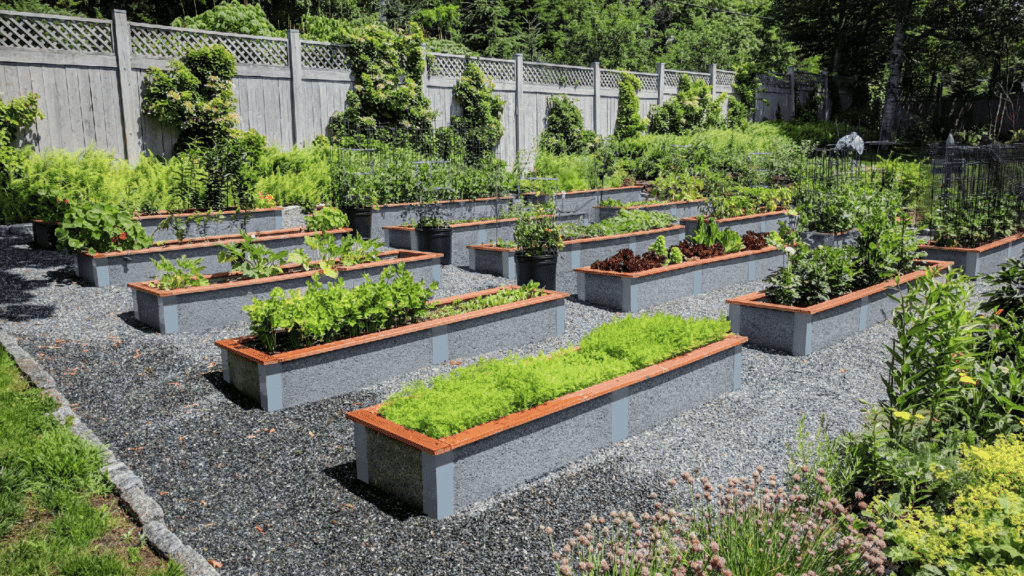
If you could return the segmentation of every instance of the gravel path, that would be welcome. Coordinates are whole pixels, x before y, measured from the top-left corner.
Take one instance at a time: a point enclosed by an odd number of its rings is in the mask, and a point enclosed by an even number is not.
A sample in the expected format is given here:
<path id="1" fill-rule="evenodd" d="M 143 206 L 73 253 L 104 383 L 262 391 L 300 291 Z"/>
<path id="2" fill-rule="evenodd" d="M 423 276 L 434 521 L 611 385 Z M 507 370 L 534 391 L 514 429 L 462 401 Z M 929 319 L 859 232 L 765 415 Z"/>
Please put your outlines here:
<path id="1" fill-rule="evenodd" d="M 79 415 L 145 483 L 145 490 L 165 508 L 167 526 L 206 557 L 223 563 L 222 575 L 399 574 L 552 574 L 554 566 L 544 559 L 550 548 L 537 526 L 554 526 L 561 542 L 592 513 L 606 514 L 609 509 L 650 510 L 649 491 L 664 491 L 666 479 L 696 467 L 715 481 L 748 473 L 759 463 L 775 474 L 782 470 L 801 413 L 814 422 L 824 413 L 834 432 L 856 428 L 862 399 L 872 402 L 882 397 L 883 347 L 895 333 L 890 324 L 876 326 L 836 346 L 803 359 L 746 347 L 743 358 L 743 388 L 646 433 L 615 444 L 561 470 L 440 522 L 425 517 L 356 481 L 351 426 L 343 417 L 348 410 L 378 402 L 406 382 L 439 374 L 453 366 L 430 367 L 357 393 L 272 414 L 265 413 L 222 381 L 214 340 L 246 333 L 244 324 L 205 336 L 162 336 L 135 323 L 127 288 L 97 289 L 77 285 L 71 257 L 28 249 L 25 238 L 0 236 L 0 328 L 18 337 L 20 345 L 53 375 Z M 487 355 L 530 354 L 578 342 L 586 332 L 618 315 L 571 300 L 566 308 L 566 334 L 541 344 Z M 725 312 L 725 299 L 761 288 L 757 282 L 660 305 L 659 310 L 679 315 L 716 316 Z M 440 297 L 502 285 L 503 279 L 445 266 Z"/>

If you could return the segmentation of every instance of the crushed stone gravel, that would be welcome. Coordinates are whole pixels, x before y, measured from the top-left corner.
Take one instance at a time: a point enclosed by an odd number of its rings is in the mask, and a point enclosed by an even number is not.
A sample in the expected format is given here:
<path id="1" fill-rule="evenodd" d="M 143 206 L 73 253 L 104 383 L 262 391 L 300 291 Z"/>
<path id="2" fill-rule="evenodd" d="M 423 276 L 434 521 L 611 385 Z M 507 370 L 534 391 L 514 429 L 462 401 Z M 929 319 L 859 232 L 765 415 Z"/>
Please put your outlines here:
<path id="1" fill-rule="evenodd" d="M 432 366 L 348 395 L 268 415 L 222 380 L 214 340 L 246 334 L 246 325 L 236 325 L 208 335 L 160 335 L 133 320 L 131 295 L 127 288 L 90 288 L 79 284 L 71 257 L 30 249 L 24 236 L 1 236 L 0 241 L 0 325 L 51 374 L 80 417 L 143 481 L 143 488 L 164 508 L 166 526 L 205 557 L 223 563 L 223 575 L 430 574 L 555 574 L 550 545 L 538 527 L 552 526 L 559 545 L 593 513 L 604 514 L 613 509 L 654 512 L 647 494 L 666 491 L 666 480 L 694 467 L 717 483 L 750 472 L 760 463 L 771 474 L 782 474 L 801 414 L 814 424 L 823 413 L 833 433 L 857 428 L 863 401 L 874 402 L 883 397 L 884 348 L 896 332 L 889 323 L 875 326 L 838 345 L 801 359 L 747 346 L 743 352 L 742 388 L 647 432 L 598 451 L 584 459 L 441 521 L 433 520 L 356 481 L 351 424 L 343 417 L 347 411 L 379 402 L 408 382 L 452 370 L 454 365 Z M 622 315 L 572 299 L 566 305 L 565 334 L 536 345 L 484 355 L 533 354 L 577 343 L 589 330 Z M 726 312 L 725 298 L 761 289 L 760 283 L 750 283 L 657 306 L 654 310 L 687 316 L 715 317 Z M 503 285 L 508 280 L 448 266 L 442 272 L 441 297 Z"/>

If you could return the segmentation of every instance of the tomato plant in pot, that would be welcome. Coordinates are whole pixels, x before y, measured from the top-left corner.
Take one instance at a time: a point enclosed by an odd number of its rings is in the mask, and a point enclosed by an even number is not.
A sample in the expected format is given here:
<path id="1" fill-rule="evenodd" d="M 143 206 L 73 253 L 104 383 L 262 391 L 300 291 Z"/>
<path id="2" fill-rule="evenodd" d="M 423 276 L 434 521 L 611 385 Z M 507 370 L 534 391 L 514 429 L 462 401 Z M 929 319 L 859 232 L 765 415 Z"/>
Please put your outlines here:
<path id="1" fill-rule="evenodd" d="M 334 148 L 329 156 L 330 174 L 330 188 L 328 192 L 328 201 L 343 211 L 353 229 L 364 239 L 371 237 L 371 227 L 375 197 L 369 186 L 374 172 L 375 149 L 365 149 Z"/>
<path id="2" fill-rule="evenodd" d="M 555 290 L 558 250 L 564 247 L 561 232 L 554 220 L 554 203 L 527 205 L 521 204 L 513 207 L 512 214 L 517 219 L 513 229 L 513 239 L 518 251 L 515 256 L 517 283 L 522 286 L 532 280 L 537 282 L 545 289 Z"/>

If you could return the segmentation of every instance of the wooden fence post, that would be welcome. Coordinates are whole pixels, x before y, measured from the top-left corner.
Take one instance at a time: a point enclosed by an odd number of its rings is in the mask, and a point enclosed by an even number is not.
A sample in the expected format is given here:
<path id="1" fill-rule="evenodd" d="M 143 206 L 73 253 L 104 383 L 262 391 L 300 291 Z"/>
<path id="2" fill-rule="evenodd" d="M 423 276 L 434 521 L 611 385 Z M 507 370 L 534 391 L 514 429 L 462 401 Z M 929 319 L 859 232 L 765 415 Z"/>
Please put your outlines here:
<path id="1" fill-rule="evenodd" d="M 665 100 L 665 63 L 657 63 L 656 67 L 657 77 L 657 88 L 658 92 L 657 103 L 659 105 L 663 105 Z"/>
<path id="2" fill-rule="evenodd" d="M 515 140 L 517 155 L 525 148 L 525 116 L 522 112 L 524 104 L 524 95 L 523 91 L 524 75 L 523 54 L 518 53 L 513 56 L 514 64 L 515 90 L 514 112 L 515 114 Z"/>
<path id="3" fill-rule="evenodd" d="M 302 50 L 301 39 L 299 30 L 289 29 L 287 33 L 288 47 L 288 58 L 290 70 L 292 127 L 293 137 L 293 146 L 298 146 L 305 134 L 302 121 Z"/>
<path id="4" fill-rule="evenodd" d="M 131 44 L 130 29 L 125 10 L 113 10 L 113 28 L 114 52 L 117 68 L 118 87 L 119 95 L 118 99 L 121 113 L 125 154 L 126 159 L 132 163 L 136 163 L 140 155 L 140 146 L 138 130 L 140 119 L 140 111 L 136 110 L 135 99 L 139 93 L 139 89 L 135 84 L 131 67 Z"/>
<path id="5" fill-rule="evenodd" d="M 600 126 L 599 116 L 600 102 L 601 96 L 600 92 L 601 86 L 601 71 L 600 62 L 592 62 L 591 66 L 593 71 L 594 80 L 593 81 L 593 125 L 592 130 L 599 135 L 600 135 L 599 125 Z"/>
<path id="6" fill-rule="evenodd" d="M 711 90 L 711 95 L 714 99 L 717 95 L 717 63 L 711 63 L 709 67 L 710 82 Z"/>

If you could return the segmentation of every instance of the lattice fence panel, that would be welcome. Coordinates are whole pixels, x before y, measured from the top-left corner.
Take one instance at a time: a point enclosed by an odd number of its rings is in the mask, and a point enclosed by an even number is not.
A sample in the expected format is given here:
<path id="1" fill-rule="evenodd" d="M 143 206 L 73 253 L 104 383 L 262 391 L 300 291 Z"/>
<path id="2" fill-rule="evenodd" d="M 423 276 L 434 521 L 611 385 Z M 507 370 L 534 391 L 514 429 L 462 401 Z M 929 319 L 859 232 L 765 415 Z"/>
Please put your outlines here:
<path id="1" fill-rule="evenodd" d="M 618 88 L 620 76 L 620 73 L 616 71 L 602 70 L 601 73 L 601 87 L 606 88 Z"/>
<path id="2" fill-rule="evenodd" d="M 678 88 L 681 73 L 677 71 L 669 70 L 665 70 L 665 83 L 666 87 Z"/>
<path id="3" fill-rule="evenodd" d="M 694 82 L 703 82 L 708 85 L 712 84 L 711 83 L 710 73 L 685 72 L 690 78 Z"/>
<path id="4" fill-rule="evenodd" d="M 301 46 L 302 54 L 302 63 L 303 67 L 314 69 L 324 69 L 343 70 L 349 68 L 348 60 L 344 50 L 344 45 L 334 44 L 324 44 L 303 42 Z"/>
<path id="5" fill-rule="evenodd" d="M 93 53 L 113 53 L 111 21 L 80 19 L 64 19 L 8 14 L 0 14 L 0 47 L 58 50 L 70 50 Z"/>
<path id="6" fill-rule="evenodd" d="M 218 44 L 224 45 L 235 57 L 238 64 L 284 66 L 288 64 L 287 47 L 286 41 L 282 39 L 235 36 L 167 28 L 131 25 L 132 54 L 156 58 L 174 59 L 183 56 L 186 50 Z"/>
<path id="7" fill-rule="evenodd" d="M 726 86 L 732 86 L 736 73 L 731 71 L 717 71 L 716 76 L 716 84 Z"/>
<path id="8" fill-rule="evenodd" d="M 796 72 L 795 77 L 797 85 L 804 88 L 813 88 L 821 85 L 822 76 L 817 74 L 804 73 L 800 72 Z"/>
<path id="9" fill-rule="evenodd" d="M 515 82 L 515 64 L 513 61 L 503 60 L 481 59 L 475 61 L 480 67 L 483 73 L 494 80 L 498 81 Z"/>
<path id="10" fill-rule="evenodd" d="M 523 73 L 525 82 L 556 85 L 561 86 L 580 86 L 593 85 L 593 69 L 525 63 Z"/>
<path id="11" fill-rule="evenodd" d="M 790 88 L 790 81 L 788 77 L 777 78 L 773 76 L 765 74 L 760 74 L 758 75 L 760 83 L 763 87 L 786 88 Z"/>
<path id="12" fill-rule="evenodd" d="M 641 90 L 646 90 L 657 91 L 658 87 L 657 74 L 641 73 L 633 73 L 641 82 Z"/>
<path id="13" fill-rule="evenodd" d="M 451 77 L 457 78 L 462 76 L 466 67 L 466 62 L 465 58 L 460 56 L 440 55 L 435 54 L 429 68 L 429 73 L 434 76 Z"/>

